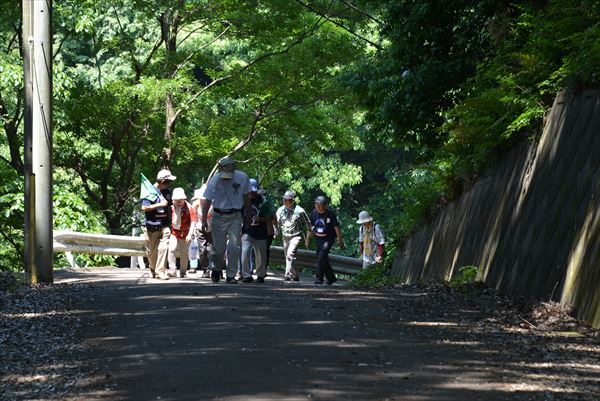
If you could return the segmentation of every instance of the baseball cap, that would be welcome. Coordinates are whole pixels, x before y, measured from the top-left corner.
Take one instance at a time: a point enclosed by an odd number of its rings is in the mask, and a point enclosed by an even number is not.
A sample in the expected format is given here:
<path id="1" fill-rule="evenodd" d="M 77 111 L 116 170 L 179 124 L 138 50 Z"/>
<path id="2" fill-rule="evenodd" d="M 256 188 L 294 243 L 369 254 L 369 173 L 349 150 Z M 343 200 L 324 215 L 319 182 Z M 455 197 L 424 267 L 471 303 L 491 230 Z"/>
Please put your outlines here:
<path id="1" fill-rule="evenodd" d="M 258 190 L 258 183 L 256 179 L 251 178 L 250 180 L 249 178 L 249 183 L 251 193 L 252 192 L 257 192 Z"/>
<path id="2" fill-rule="evenodd" d="M 296 193 L 294 191 L 290 190 L 289 190 L 285 192 L 282 198 L 284 199 L 291 200 L 295 199 Z"/>
<path id="3" fill-rule="evenodd" d="M 325 196 L 324 196 L 321 195 L 316 197 L 314 203 L 317 204 L 327 205 L 327 200 Z"/>
<path id="4" fill-rule="evenodd" d="M 230 179 L 233 177 L 235 169 L 235 160 L 229 156 L 225 156 L 218 161 L 219 168 L 221 173 L 221 178 L 226 179 Z"/>
<path id="5" fill-rule="evenodd" d="M 165 169 L 161 170 L 160 170 L 157 175 L 156 181 L 162 181 L 166 180 L 173 181 L 176 179 L 176 176 L 172 175 L 170 171 L 171 170 Z"/>

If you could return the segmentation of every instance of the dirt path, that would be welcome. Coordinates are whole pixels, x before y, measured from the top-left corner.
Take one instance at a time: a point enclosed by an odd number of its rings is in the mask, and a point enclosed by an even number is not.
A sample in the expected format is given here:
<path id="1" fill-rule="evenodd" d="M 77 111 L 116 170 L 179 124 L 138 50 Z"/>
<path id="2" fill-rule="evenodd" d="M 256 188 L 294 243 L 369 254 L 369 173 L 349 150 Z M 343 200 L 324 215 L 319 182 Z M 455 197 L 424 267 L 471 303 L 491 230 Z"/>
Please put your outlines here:
<path id="1" fill-rule="evenodd" d="M 359 292 L 338 285 L 315 287 L 307 276 L 300 283 L 284 284 L 280 277 L 270 276 L 264 284 L 214 284 L 206 279 L 173 280 L 166 282 L 148 279 L 138 270 L 112 269 L 99 271 L 57 273 L 57 282 L 92 284 L 87 291 L 78 291 L 74 309 L 82 323 L 81 338 L 88 373 L 74 387 L 72 400 L 371 400 L 457 401 L 472 400 L 600 400 L 600 346 L 597 338 L 572 332 L 538 333 L 499 321 L 494 298 L 465 299 L 413 288 L 382 293 Z"/>

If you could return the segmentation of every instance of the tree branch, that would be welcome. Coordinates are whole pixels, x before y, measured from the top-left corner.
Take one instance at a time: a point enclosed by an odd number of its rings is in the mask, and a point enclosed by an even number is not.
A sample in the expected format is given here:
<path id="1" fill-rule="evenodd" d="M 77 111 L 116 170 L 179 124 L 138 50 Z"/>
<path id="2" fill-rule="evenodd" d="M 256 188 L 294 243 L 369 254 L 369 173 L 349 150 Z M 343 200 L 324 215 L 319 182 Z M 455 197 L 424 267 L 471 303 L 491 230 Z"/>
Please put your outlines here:
<path id="1" fill-rule="evenodd" d="M 385 24 L 384 23 L 384 22 L 376 18 L 352 4 L 347 2 L 344 0 L 338 0 L 338 1 L 351 8 L 368 18 L 381 25 Z"/>
<path id="2" fill-rule="evenodd" d="M 310 5 L 305 3 L 300 0 L 295 0 L 295 1 L 314 13 L 320 16 L 328 21 L 350 33 L 356 37 L 370 44 L 379 50 L 381 50 L 381 46 L 373 42 L 361 35 L 355 32 L 334 20 L 325 14 L 316 9 Z"/>
<path id="3" fill-rule="evenodd" d="M 202 50 L 214 43 L 222 37 L 231 27 L 231 25 L 228 25 L 220 34 L 208 43 L 202 46 L 198 49 L 190 54 L 186 59 L 177 66 L 171 75 L 172 79 L 176 74 L 190 59 L 196 55 Z M 180 43 L 184 41 L 182 40 Z"/>
<path id="4" fill-rule="evenodd" d="M 208 91 L 212 87 L 239 75 L 256 64 L 276 55 L 284 54 L 290 51 L 294 47 L 302 43 L 307 38 L 314 34 L 314 32 L 325 22 L 319 19 L 312 28 L 306 31 L 284 49 L 263 54 L 234 73 L 218 78 L 214 80 L 195 94 L 181 107 L 174 113 L 173 121 L 176 121 L 180 117 L 181 113 L 189 108 L 192 103 L 194 103 L 197 98 Z"/>

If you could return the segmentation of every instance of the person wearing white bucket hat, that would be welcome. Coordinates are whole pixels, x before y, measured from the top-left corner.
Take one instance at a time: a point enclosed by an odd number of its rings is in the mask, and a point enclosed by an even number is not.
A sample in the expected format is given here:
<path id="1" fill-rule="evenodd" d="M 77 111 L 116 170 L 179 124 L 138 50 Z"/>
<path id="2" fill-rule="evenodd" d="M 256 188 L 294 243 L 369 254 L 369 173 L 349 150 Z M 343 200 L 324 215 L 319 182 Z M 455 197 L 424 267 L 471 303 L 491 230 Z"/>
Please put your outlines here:
<path id="1" fill-rule="evenodd" d="M 185 192 L 183 188 L 178 187 L 173 190 L 173 204 L 171 208 L 171 235 L 169 241 L 168 263 L 169 265 L 169 276 L 175 277 L 176 273 L 176 259 L 179 255 L 180 263 L 180 277 L 185 279 L 188 262 L 188 248 L 192 238 L 197 220 L 197 216 L 195 211 L 187 200 Z"/>
<path id="2" fill-rule="evenodd" d="M 380 225 L 373 222 L 373 219 L 367 211 L 361 211 L 356 222 L 356 223 L 361 225 L 359 229 L 359 242 L 360 252 L 363 263 L 363 269 L 366 269 L 374 265 L 382 262 L 385 242 L 384 233 Z"/>

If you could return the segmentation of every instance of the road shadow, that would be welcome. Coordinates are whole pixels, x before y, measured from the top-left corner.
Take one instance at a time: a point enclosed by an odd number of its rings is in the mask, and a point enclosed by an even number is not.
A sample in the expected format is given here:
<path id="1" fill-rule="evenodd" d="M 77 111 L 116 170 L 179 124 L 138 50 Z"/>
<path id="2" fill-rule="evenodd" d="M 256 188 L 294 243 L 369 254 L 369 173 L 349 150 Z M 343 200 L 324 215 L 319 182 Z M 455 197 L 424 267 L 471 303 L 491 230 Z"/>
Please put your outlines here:
<path id="1" fill-rule="evenodd" d="M 77 312 L 84 323 L 81 337 L 88 351 L 81 359 L 90 367 L 90 374 L 78 385 L 79 399 L 94 400 L 417 400 L 425 401 L 476 400 L 600 400 L 600 392 L 591 396 L 582 382 L 600 382 L 600 346 L 588 338 L 550 337 L 542 339 L 524 332 L 476 325 L 486 316 L 480 305 L 467 303 L 454 311 L 437 310 L 428 293 L 398 291 L 391 293 L 357 291 L 340 286 L 316 286 L 306 277 L 298 283 L 285 284 L 275 272 L 264 284 L 214 284 L 206 279 L 173 280 L 166 282 L 144 278 L 145 273 L 127 268 L 57 274 L 59 281 L 90 284 L 90 289 L 79 301 Z"/>

